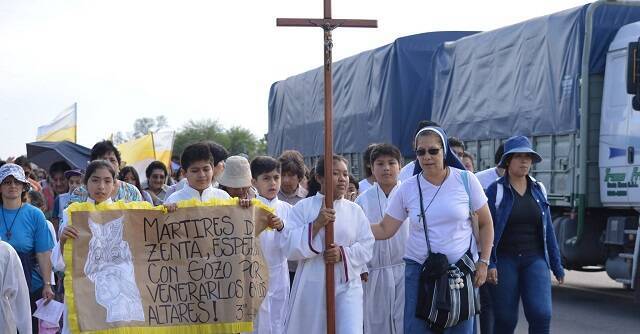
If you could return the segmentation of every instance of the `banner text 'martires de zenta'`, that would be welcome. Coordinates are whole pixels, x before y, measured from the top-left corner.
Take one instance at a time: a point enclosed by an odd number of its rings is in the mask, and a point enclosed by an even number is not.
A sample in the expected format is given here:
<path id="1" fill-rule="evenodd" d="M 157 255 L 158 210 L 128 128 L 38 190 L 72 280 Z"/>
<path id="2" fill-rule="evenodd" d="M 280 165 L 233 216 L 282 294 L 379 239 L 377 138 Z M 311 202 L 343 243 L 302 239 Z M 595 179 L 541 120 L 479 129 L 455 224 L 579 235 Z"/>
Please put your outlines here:
<path id="1" fill-rule="evenodd" d="M 271 212 L 257 201 L 249 209 L 239 207 L 236 200 L 215 200 L 207 203 L 194 202 L 180 203 L 178 210 L 172 213 L 165 213 L 162 208 L 140 203 L 118 203 L 94 206 L 88 203 L 73 204 L 70 208 L 72 225 L 79 231 L 79 238 L 65 245 L 65 259 L 67 266 L 65 276 L 65 296 L 69 309 L 72 332 L 126 333 L 135 328 L 136 332 L 171 333 L 222 333 L 250 331 L 260 304 L 266 295 L 268 287 L 268 269 L 257 237 L 259 233 L 276 233 L 270 230 L 264 231 Z"/>

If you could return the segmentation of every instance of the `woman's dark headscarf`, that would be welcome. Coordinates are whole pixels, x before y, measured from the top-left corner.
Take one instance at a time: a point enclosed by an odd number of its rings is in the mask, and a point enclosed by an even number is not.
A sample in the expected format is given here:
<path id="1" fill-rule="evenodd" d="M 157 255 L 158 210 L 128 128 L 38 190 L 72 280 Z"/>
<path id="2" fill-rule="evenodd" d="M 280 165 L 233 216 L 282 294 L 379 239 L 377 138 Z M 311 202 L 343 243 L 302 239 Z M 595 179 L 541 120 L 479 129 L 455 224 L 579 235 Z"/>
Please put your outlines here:
<path id="1" fill-rule="evenodd" d="M 443 144 L 443 150 L 445 153 L 444 165 L 447 166 L 465 170 L 464 166 L 455 153 L 448 145 L 448 137 L 446 133 L 442 128 L 433 126 L 429 126 L 423 128 L 418 131 L 414 139 L 414 147 L 417 146 L 417 141 L 418 137 L 422 135 L 428 131 L 436 133 L 440 138 Z M 422 170 L 419 161 L 416 161 L 413 175 L 419 174 Z"/>

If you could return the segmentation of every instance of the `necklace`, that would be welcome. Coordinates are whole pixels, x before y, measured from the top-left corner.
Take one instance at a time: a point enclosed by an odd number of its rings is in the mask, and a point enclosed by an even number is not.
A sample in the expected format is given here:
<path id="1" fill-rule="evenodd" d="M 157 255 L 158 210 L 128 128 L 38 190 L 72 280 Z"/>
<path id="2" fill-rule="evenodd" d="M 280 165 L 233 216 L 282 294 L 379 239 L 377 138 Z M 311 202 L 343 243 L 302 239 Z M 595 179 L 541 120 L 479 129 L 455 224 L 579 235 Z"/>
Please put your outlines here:
<path id="1" fill-rule="evenodd" d="M 10 240 L 12 236 L 12 230 L 17 217 L 18 217 L 20 211 L 22 207 L 22 205 L 21 205 L 15 215 L 10 226 L 7 226 L 7 221 L 5 215 L 4 208 L 2 205 L 2 211 L 3 223 L 5 227 L 7 240 Z"/>

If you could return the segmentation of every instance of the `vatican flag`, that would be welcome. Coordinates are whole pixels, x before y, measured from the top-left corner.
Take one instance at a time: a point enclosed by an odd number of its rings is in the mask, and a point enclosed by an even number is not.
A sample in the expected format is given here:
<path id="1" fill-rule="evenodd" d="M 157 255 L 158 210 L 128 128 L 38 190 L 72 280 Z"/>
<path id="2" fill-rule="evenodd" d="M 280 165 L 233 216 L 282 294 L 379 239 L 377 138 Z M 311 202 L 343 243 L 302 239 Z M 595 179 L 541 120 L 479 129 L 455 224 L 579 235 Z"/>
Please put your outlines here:
<path id="1" fill-rule="evenodd" d="M 152 133 L 153 137 L 156 159 L 164 163 L 169 170 L 171 161 L 172 151 L 175 135 L 175 131 L 165 130 L 161 131 Z"/>
<path id="2" fill-rule="evenodd" d="M 75 103 L 63 111 L 49 124 L 38 127 L 37 132 L 37 141 L 54 141 L 54 142 L 67 140 L 76 143 L 77 123 L 77 103 Z"/>
<path id="3" fill-rule="evenodd" d="M 146 180 L 145 169 L 152 161 L 156 160 L 156 157 L 153 134 L 149 134 L 139 138 L 131 140 L 117 146 L 117 147 L 120 152 L 122 161 L 128 166 L 133 166 L 139 174 L 140 180 L 143 185 Z"/>

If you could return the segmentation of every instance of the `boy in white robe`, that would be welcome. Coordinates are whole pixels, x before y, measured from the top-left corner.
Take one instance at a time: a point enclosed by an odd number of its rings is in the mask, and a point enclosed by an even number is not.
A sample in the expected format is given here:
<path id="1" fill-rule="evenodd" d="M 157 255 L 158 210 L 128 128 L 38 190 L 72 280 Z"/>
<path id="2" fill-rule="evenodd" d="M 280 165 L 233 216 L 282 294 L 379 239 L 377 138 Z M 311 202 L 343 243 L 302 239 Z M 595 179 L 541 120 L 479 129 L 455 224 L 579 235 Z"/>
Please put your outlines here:
<path id="1" fill-rule="evenodd" d="M 183 169 L 187 183 L 182 189 L 173 193 L 165 200 L 165 204 L 174 204 L 182 200 L 197 199 L 200 201 L 206 201 L 214 198 L 223 199 L 228 199 L 231 197 L 225 192 L 212 186 L 214 171 L 213 157 L 209 148 L 205 143 L 197 143 L 186 147 L 181 156 L 181 168 Z"/>
<path id="2" fill-rule="evenodd" d="M 276 220 L 272 225 L 272 230 L 265 230 L 260 235 L 260 244 L 269 268 L 269 285 L 267 294 L 260 307 L 258 315 L 254 323 L 254 333 L 263 334 L 284 334 L 284 326 L 290 287 L 287 260 L 283 247 L 285 241 L 283 221 L 286 221 L 292 207 L 289 203 L 279 200 L 277 195 L 280 190 L 281 178 L 279 161 L 270 157 L 260 156 L 253 159 L 250 166 L 252 178 L 251 183 L 257 190 L 258 194 L 257 199 L 266 205 L 274 209 L 276 214 Z"/>
<path id="3" fill-rule="evenodd" d="M 367 281 L 363 283 L 364 291 L 364 333 L 397 334 L 403 333 L 404 298 L 404 262 L 403 258 L 408 231 L 408 224 L 403 224 L 398 233 L 390 239 L 375 241 L 372 260 L 367 263 Z M 377 144 L 370 154 L 372 172 L 377 182 L 357 198 L 356 202 L 363 210 L 371 224 L 379 223 L 383 218 L 387 208 L 388 200 L 399 184 L 398 179 L 400 168 L 401 153 L 395 146 L 388 144 Z"/>
<path id="4" fill-rule="evenodd" d="M 343 198 L 347 190 L 348 178 L 347 160 L 340 156 L 334 156 L 332 181 L 334 185 L 333 202 L 334 209 L 328 209 L 323 206 L 325 189 L 323 184 L 324 178 L 324 159 L 320 159 L 316 168 L 317 172 L 316 180 L 322 185 L 319 194 L 302 200 L 296 204 L 289 215 L 287 222 L 288 235 L 287 255 L 290 260 L 299 260 L 291 294 L 286 324 L 286 333 L 293 334 L 326 334 L 325 263 L 333 264 L 335 277 L 335 296 L 336 334 L 355 334 L 363 332 L 363 291 L 360 276 L 366 263 L 371 259 L 374 240 L 368 221 L 361 208 L 354 203 Z M 328 250 L 324 248 L 325 227 L 328 222 L 333 222 L 335 242 Z"/>

